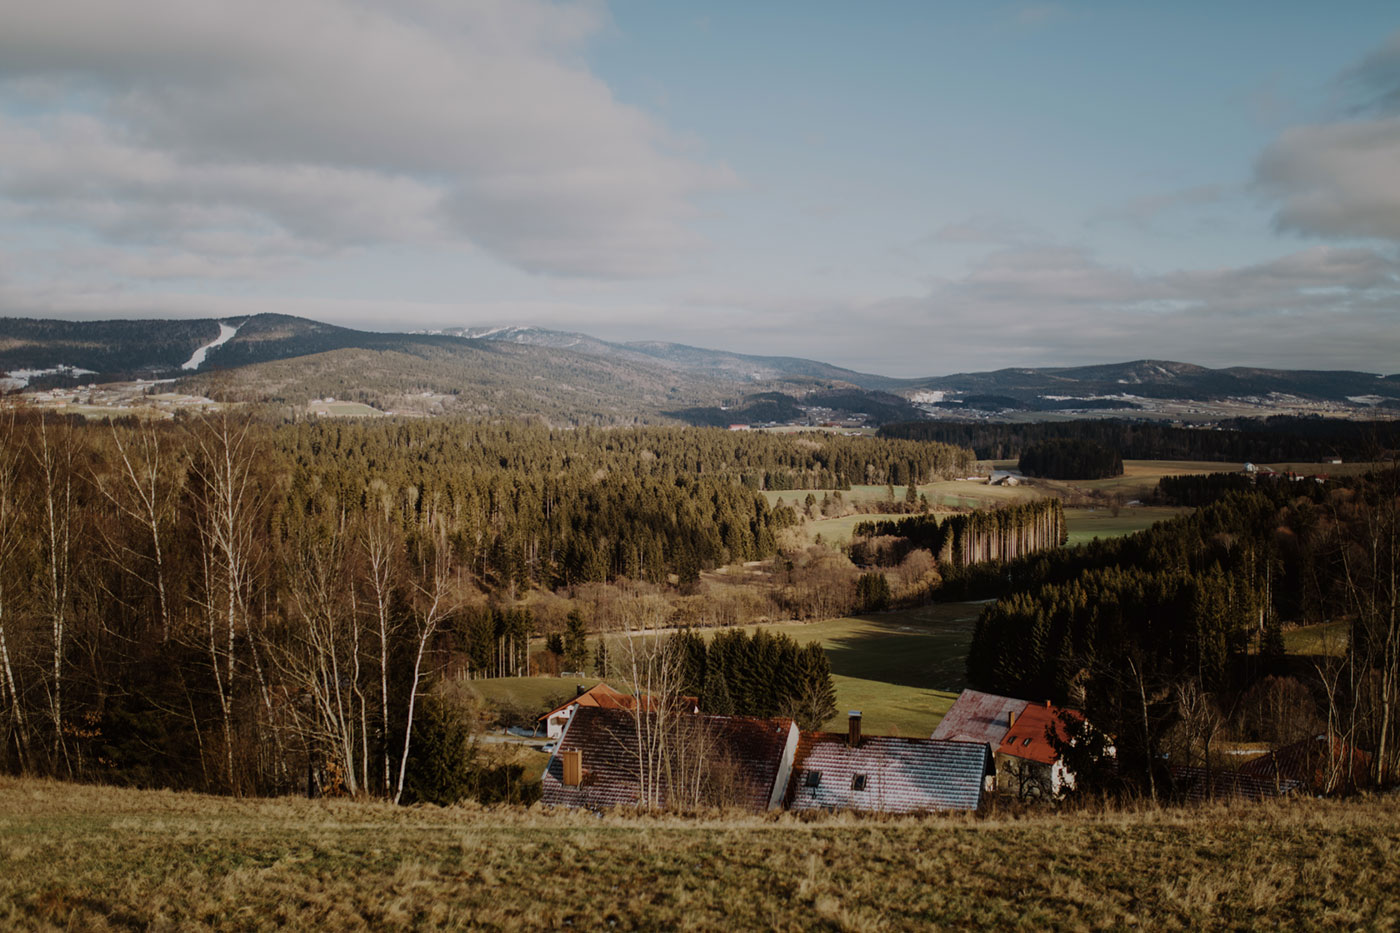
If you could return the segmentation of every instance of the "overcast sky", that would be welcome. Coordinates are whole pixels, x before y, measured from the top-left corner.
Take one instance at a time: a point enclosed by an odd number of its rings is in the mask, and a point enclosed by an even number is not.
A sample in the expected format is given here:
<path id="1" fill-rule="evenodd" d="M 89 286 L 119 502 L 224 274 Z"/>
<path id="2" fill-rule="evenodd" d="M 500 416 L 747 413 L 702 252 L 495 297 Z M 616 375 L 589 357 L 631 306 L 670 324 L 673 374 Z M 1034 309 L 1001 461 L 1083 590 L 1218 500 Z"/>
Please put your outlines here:
<path id="1" fill-rule="evenodd" d="M 608 339 L 663 339 L 747 352 L 804 356 L 894 376 L 1161 357 L 1221 367 L 1228 364 L 1400 372 L 1400 6 L 1395 3 L 1109 3 L 537 2 L 533 0 L 51 0 L 0 4 L 0 315 L 91 317 L 223 317 L 270 310 L 374 329 L 520 324 L 581 331 Z"/>

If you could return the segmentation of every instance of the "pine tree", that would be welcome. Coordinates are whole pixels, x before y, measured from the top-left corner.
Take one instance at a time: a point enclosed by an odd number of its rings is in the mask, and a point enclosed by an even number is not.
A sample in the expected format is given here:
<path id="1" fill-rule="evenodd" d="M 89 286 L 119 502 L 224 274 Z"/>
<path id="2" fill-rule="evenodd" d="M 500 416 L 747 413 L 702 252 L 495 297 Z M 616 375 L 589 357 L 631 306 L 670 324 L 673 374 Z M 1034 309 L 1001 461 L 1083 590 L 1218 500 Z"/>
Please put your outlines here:
<path id="1" fill-rule="evenodd" d="M 700 699 L 700 707 L 703 712 L 715 715 L 733 715 L 735 711 L 734 705 L 723 670 L 717 666 L 711 666 L 707 671 Z"/>

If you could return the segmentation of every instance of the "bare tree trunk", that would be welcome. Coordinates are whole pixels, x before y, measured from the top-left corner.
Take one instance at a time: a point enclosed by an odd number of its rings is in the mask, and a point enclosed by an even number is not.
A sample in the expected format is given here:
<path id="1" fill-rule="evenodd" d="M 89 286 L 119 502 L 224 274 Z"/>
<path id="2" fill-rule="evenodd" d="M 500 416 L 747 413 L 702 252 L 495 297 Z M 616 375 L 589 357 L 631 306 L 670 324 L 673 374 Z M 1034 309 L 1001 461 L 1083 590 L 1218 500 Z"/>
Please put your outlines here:
<path id="1" fill-rule="evenodd" d="M 246 598 L 252 583 L 253 519 L 256 507 L 249 463 L 254 453 L 247 443 L 248 425 L 232 423 L 227 413 L 218 418 L 202 422 L 195 436 L 200 455 L 193 470 L 197 483 L 199 537 L 203 554 L 204 598 L 202 607 L 206 620 L 207 645 L 219 698 L 225 744 L 225 776 L 231 793 L 239 793 L 233 754 L 233 704 L 236 691 L 238 635 L 247 629 Z"/>
<path id="2" fill-rule="evenodd" d="M 50 714 L 53 728 L 52 745 L 52 767 L 56 769 L 61 761 L 71 776 L 64 734 L 63 711 L 64 657 L 70 581 L 73 505 L 73 441 L 70 427 L 65 429 L 61 441 L 50 439 L 48 420 L 46 416 L 40 420 L 39 447 L 35 454 L 40 473 L 43 521 L 44 564 L 46 608 L 51 630 L 51 680 L 49 686 Z"/>
<path id="3" fill-rule="evenodd" d="M 394 561 L 394 545 L 387 521 L 375 514 L 366 526 L 364 538 L 364 551 L 368 563 L 370 588 L 373 600 L 379 647 L 378 657 L 381 742 L 382 746 L 383 792 L 387 798 L 392 792 L 389 741 L 388 674 L 389 652 L 389 641 L 391 633 L 390 603 Z"/>
<path id="4" fill-rule="evenodd" d="M 12 602 L 5 584 L 15 572 L 13 562 L 20 543 L 20 529 L 17 460 L 13 416 L 4 426 L 3 440 L 0 444 L 0 699 L 7 699 L 20 771 L 28 771 L 27 752 L 28 730 L 25 720 L 23 701 L 14 672 L 7 628 L 10 619 Z"/>
<path id="5" fill-rule="evenodd" d="M 1135 661 L 1128 659 L 1129 668 L 1134 677 L 1140 698 L 1144 743 L 1144 751 L 1147 761 L 1146 769 L 1151 800 L 1155 805 L 1158 800 L 1153 769 L 1153 762 L 1148 703 L 1144 677 Z"/>
<path id="6" fill-rule="evenodd" d="M 114 507 L 140 525 L 152 548 L 150 579 L 142 578 L 156 594 L 162 642 L 171 638 L 171 614 L 169 604 L 165 547 L 162 523 L 167 511 L 169 492 L 173 486 L 168 477 L 157 430 L 149 425 L 138 428 L 136 443 L 130 446 L 123 441 L 121 432 L 114 423 L 110 429 L 121 463 L 121 472 L 130 497 L 118 494 L 101 483 L 96 484 Z M 134 572 L 134 560 L 125 566 Z"/>
<path id="7" fill-rule="evenodd" d="M 417 624 L 415 657 L 404 726 L 404 738 L 393 802 L 398 805 L 402 797 L 410 749 L 418 689 L 421 683 L 422 663 L 426 649 L 444 618 L 457 608 L 452 590 L 450 553 L 445 534 L 440 529 L 432 543 L 431 578 L 427 584 L 418 584 L 419 605 L 414 613 Z"/>

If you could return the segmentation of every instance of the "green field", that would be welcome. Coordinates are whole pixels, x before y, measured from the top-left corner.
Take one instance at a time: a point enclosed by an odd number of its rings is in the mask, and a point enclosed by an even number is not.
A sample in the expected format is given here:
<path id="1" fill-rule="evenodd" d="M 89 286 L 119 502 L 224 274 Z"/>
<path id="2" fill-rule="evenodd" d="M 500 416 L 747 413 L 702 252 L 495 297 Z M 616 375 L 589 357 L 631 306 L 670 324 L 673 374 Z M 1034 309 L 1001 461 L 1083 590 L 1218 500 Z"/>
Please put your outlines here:
<path id="1" fill-rule="evenodd" d="M 308 407 L 313 414 L 321 414 L 332 417 L 373 417 L 384 416 L 384 412 L 362 403 L 341 401 L 326 403 L 314 403 Z"/>
<path id="2" fill-rule="evenodd" d="M 782 632 L 802 644 L 820 641 L 830 662 L 837 694 L 838 712 L 826 728 L 843 729 L 848 710 L 861 709 L 868 734 L 929 735 L 965 684 L 965 658 L 981 603 L 945 603 L 898 611 L 808 623 L 780 623 L 761 626 L 769 631 Z M 598 678 L 532 677 L 480 679 L 469 682 L 484 698 L 499 703 L 505 700 L 542 713 L 549 709 L 548 697 L 571 696 L 576 685 L 592 686 Z M 609 636 L 609 654 L 615 659 L 623 656 L 622 636 Z M 615 687 L 627 688 L 619 678 L 613 678 Z M 702 630 L 707 637 L 716 630 Z"/>
<path id="3" fill-rule="evenodd" d="M 1189 513 L 1191 509 L 1163 507 L 1124 507 L 1116 517 L 1108 508 L 1088 508 L 1072 507 L 1065 510 L 1068 539 L 1067 544 L 1071 546 L 1085 543 L 1096 538 L 1112 538 L 1134 533 L 1145 529 L 1156 523 Z"/>
<path id="4" fill-rule="evenodd" d="M 1283 632 L 1283 638 L 1286 652 L 1291 655 L 1318 657 L 1325 656 L 1340 656 L 1345 654 L 1349 638 L 1349 623 L 1342 621 L 1337 621 L 1297 627 Z"/>
<path id="5" fill-rule="evenodd" d="M 1400 859 L 1400 812 L 1389 799 L 1283 801 L 1269 804 L 1116 812 L 1017 812 L 1003 815 L 861 818 L 849 814 L 657 816 L 431 806 L 400 808 L 377 802 L 234 799 L 0 777 L 0 928 L 21 930 L 261 930 L 566 929 L 821 930 L 1393 929 L 1400 912 L 1393 872 Z"/>

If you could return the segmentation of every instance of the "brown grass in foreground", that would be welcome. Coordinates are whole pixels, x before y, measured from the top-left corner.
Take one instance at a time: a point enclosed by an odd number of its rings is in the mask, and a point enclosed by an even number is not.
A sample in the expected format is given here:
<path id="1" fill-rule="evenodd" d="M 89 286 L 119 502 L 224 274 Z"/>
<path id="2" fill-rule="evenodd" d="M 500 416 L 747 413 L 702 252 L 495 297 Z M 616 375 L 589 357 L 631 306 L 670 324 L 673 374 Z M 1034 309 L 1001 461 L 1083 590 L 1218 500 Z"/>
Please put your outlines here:
<path id="1" fill-rule="evenodd" d="M 23 929 L 307 929 L 524 928 L 623 929 L 1103 929 L 1139 926 L 1155 929 L 1394 928 L 1400 915 L 1400 800 L 1300 801 L 1267 805 L 1116 813 L 872 820 L 839 815 L 812 820 L 719 815 L 697 819 L 506 810 L 409 808 L 339 801 L 243 800 L 0 778 L 0 927 Z"/>

